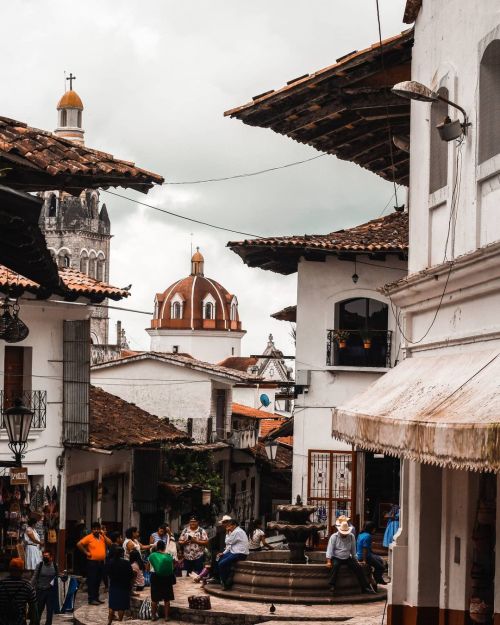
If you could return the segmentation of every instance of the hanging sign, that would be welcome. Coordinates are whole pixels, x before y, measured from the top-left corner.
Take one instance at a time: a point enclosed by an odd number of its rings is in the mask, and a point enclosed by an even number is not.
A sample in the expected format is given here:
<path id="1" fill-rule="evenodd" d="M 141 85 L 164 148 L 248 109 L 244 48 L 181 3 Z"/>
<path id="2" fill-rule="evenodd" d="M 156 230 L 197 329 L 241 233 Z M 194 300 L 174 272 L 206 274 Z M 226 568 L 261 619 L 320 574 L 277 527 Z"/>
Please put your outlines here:
<path id="1" fill-rule="evenodd" d="M 10 481 L 11 485 L 28 485 L 28 471 L 26 467 L 10 467 Z"/>

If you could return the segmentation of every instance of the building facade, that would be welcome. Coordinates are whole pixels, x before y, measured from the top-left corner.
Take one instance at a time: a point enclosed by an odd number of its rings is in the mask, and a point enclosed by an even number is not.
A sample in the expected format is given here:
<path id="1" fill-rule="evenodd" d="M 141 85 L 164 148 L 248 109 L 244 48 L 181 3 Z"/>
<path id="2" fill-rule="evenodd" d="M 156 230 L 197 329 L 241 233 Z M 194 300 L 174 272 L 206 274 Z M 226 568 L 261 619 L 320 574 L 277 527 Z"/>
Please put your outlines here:
<path id="1" fill-rule="evenodd" d="M 108 212 L 105 204 L 101 203 L 98 189 L 87 189 L 76 196 L 62 191 L 46 191 L 41 193 L 44 203 L 40 217 L 40 227 L 45 236 L 48 248 L 60 267 L 71 267 L 97 280 L 107 282 L 109 277 L 111 227 Z M 82 101 L 75 91 L 70 90 L 64 93 L 57 106 L 58 114 L 58 128 L 54 131 L 56 135 L 83 145 L 84 141 L 84 132 L 82 123 L 83 109 Z M 108 343 L 108 330 L 109 320 L 106 306 L 92 309 L 91 326 L 91 334 L 92 342 L 97 345 L 104 345 Z"/>

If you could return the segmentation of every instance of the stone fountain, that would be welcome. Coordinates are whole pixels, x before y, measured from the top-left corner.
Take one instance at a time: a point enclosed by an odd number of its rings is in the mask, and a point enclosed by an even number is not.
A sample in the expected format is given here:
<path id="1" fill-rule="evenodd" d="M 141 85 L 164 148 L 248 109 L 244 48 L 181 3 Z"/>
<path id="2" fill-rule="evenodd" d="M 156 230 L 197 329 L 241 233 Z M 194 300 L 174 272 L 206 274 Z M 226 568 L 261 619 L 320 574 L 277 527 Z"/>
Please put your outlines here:
<path id="1" fill-rule="evenodd" d="M 316 510 L 316 506 L 302 505 L 299 496 L 295 505 L 278 505 L 280 520 L 267 523 L 269 530 L 277 530 L 286 537 L 289 550 L 258 551 L 250 554 L 247 560 L 238 562 L 235 568 L 233 587 L 230 591 L 226 591 L 217 586 L 210 585 L 205 588 L 208 593 L 229 598 L 277 603 L 326 604 L 373 601 L 385 598 L 385 590 L 377 595 L 361 594 L 356 578 L 348 570 L 344 569 L 338 579 L 334 595 L 329 585 L 329 571 L 325 565 L 325 552 L 311 551 L 305 554 L 306 542 L 313 532 L 327 529 L 324 524 L 310 522 L 309 518 Z"/>

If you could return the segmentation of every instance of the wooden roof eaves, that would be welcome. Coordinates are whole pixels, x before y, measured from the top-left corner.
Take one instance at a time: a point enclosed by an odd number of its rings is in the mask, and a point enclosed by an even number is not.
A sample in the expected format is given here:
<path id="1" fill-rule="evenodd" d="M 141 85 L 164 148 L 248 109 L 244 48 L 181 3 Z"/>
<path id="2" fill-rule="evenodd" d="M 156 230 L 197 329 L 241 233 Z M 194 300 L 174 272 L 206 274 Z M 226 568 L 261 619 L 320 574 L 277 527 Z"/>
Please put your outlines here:
<path id="1" fill-rule="evenodd" d="M 348 56 L 341 61 L 285 86 L 278 90 L 271 91 L 248 103 L 224 112 L 225 116 L 244 118 L 247 111 L 256 105 L 276 103 L 288 97 L 292 89 L 295 95 L 299 92 L 307 93 L 319 83 L 332 76 L 344 78 L 344 73 L 379 58 L 380 43 L 376 43 L 372 46 Z M 388 55 L 393 48 L 398 50 L 413 40 L 413 31 L 411 29 L 381 42 L 384 49 L 384 55 Z M 365 76 L 350 76 L 350 82 L 355 81 Z M 379 65 L 376 71 L 381 71 Z"/>

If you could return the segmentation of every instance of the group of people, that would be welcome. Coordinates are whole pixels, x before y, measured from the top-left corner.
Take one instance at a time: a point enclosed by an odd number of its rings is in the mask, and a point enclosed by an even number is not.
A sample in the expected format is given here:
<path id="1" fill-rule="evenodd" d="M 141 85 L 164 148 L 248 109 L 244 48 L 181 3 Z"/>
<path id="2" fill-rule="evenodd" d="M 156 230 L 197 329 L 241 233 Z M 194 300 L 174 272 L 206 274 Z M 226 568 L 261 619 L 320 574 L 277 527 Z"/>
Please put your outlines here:
<path id="1" fill-rule="evenodd" d="M 326 566 L 331 569 L 329 582 L 333 593 L 336 588 L 338 574 L 341 567 L 346 566 L 357 578 L 362 593 L 376 593 L 376 584 L 386 585 L 383 575 L 385 566 L 383 558 L 372 551 L 372 538 L 376 528 L 375 522 L 369 521 L 365 525 L 356 540 L 355 529 L 346 516 L 340 516 L 336 522 L 336 531 L 330 536 L 326 553 Z M 366 563 L 369 572 L 372 568 L 375 581 L 375 589 L 371 584 L 360 563 Z"/>
<path id="2" fill-rule="evenodd" d="M 55 581 L 59 575 L 57 564 L 54 562 L 51 552 L 43 550 L 41 559 L 35 566 L 31 579 L 23 578 L 26 562 L 21 558 L 12 558 L 9 564 L 9 575 L 0 581 L 0 625 L 25 625 L 27 611 L 30 623 L 34 625 L 39 623 L 45 610 L 46 613 L 45 625 L 51 625 L 57 596 L 57 588 Z"/>

